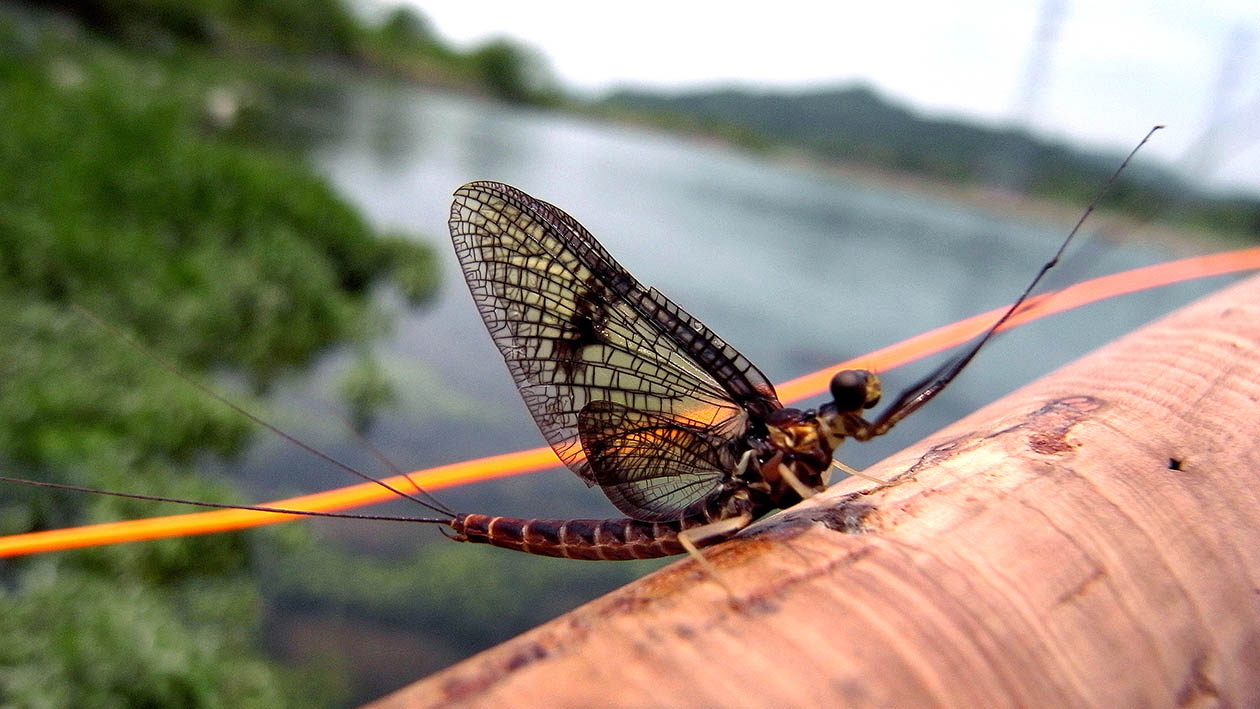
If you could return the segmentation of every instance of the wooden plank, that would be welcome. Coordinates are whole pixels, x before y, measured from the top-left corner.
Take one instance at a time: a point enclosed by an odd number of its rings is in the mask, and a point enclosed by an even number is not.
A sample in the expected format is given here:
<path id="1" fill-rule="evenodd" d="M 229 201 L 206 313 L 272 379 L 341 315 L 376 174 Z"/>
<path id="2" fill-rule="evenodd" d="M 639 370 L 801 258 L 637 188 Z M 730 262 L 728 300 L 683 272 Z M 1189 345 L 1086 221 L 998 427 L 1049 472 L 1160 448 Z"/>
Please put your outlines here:
<path id="1" fill-rule="evenodd" d="M 885 486 L 852 479 L 706 553 L 740 598 L 738 605 L 686 559 L 381 700 L 374 706 L 481 705 L 614 706 L 919 705 L 1260 705 L 1260 278 L 1252 278 L 1133 333 L 978 412 L 867 471 L 895 482 Z"/>

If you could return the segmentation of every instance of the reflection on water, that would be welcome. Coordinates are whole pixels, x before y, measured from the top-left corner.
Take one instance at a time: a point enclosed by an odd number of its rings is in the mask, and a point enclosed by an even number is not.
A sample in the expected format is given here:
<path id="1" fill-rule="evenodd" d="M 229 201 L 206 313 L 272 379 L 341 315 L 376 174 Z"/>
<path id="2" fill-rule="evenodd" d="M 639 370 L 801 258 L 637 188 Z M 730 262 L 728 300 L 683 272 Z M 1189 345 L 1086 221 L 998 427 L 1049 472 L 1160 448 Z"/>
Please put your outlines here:
<path id="1" fill-rule="evenodd" d="M 450 248 L 445 225 L 452 189 L 473 179 L 492 179 L 513 184 L 572 213 L 640 280 L 656 286 L 743 352 L 773 380 L 781 381 L 1014 299 L 1065 234 L 1069 225 L 1021 222 L 995 216 L 984 209 L 863 183 L 651 132 L 405 88 L 359 87 L 347 98 L 345 132 L 314 150 L 315 164 L 375 222 L 432 241 L 441 250 L 444 281 L 436 300 L 418 312 L 401 312 L 394 332 L 378 347 L 404 402 L 374 427 L 372 441 L 408 469 L 540 445 L 541 440 L 473 306 Z M 1027 381 L 1214 287 L 1198 284 L 1128 297 L 1062 316 L 1001 338 L 949 391 L 882 441 L 840 449 L 845 461 L 862 468 Z M 558 472 L 443 495 L 455 509 L 539 516 L 609 515 L 612 506 L 568 473 Z M 257 479 L 294 491 L 348 482 L 337 470 L 293 477 L 293 472 L 317 467 L 278 444 L 263 442 L 247 464 Z M 1074 280 L 1163 260 L 1165 255 L 1152 246 L 1088 246 L 1064 268 Z M 340 435 L 338 421 L 290 422 L 281 422 L 336 453 L 371 466 L 368 457 Z M 307 380 L 281 387 L 276 409 L 301 410 L 343 363 L 332 357 Z M 930 365 L 888 373 L 887 390 L 912 381 Z M 437 537 L 430 531 L 408 529 L 402 538 Z"/>

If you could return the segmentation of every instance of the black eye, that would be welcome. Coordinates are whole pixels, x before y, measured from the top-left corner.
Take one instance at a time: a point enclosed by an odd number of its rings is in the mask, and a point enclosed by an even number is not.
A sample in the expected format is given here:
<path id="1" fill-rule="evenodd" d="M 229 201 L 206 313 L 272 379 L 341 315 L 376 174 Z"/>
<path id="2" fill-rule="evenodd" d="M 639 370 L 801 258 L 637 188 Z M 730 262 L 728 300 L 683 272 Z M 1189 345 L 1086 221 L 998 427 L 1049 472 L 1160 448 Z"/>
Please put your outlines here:
<path id="1" fill-rule="evenodd" d="M 881 388 L 878 378 L 874 375 L 864 370 L 844 370 L 837 373 L 831 380 L 830 389 L 835 405 L 841 411 L 857 411 L 864 408 L 870 408 L 876 405 L 880 398 Z"/>

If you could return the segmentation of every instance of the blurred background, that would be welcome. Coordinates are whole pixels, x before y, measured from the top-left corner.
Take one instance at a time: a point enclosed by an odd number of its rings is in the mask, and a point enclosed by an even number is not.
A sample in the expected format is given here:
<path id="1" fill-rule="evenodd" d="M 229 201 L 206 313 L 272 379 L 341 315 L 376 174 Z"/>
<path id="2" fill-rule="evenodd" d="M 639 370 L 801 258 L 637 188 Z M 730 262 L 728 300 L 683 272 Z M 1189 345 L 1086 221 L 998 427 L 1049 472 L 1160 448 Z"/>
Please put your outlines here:
<path id="1" fill-rule="evenodd" d="M 1260 241 L 1260 14 L 1250 2 L 1171 3 L 1036 1 L 827 8 L 787 1 L 744 12 L 652 2 L 612 10 L 596 3 L 165 0 L 0 4 L 0 466 L 5 475 L 182 498 L 253 502 L 350 483 L 350 476 L 259 430 L 71 310 L 80 304 L 294 435 L 369 472 L 385 474 L 354 430 L 406 470 L 536 446 L 542 442 L 463 285 L 445 230 L 451 190 L 473 178 L 506 181 L 571 212 L 631 271 L 703 320 L 778 382 L 1012 300 L 1054 250 L 1109 173 L 1153 124 L 1168 124 L 1125 175 L 1055 278 L 1057 283 Z M 345 705 L 381 695 L 661 566 L 661 562 L 591 563 L 546 559 L 446 541 L 433 529 L 397 524 L 320 520 L 263 530 L 44 555 L 0 561 L 0 704 Z M 845 462 L 862 468 L 1063 363 L 1224 283 L 1220 278 L 1113 300 L 1003 336 L 946 393 L 883 440 L 840 450 Z M 614 516 L 613 507 L 564 469 L 453 490 L 440 498 L 455 510 L 547 517 Z M 0 534 L 179 512 L 181 508 L 8 485 L 0 489 Z M 894 393 L 938 362 L 886 374 Z M 397 502 L 372 511 L 423 514 Z"/>

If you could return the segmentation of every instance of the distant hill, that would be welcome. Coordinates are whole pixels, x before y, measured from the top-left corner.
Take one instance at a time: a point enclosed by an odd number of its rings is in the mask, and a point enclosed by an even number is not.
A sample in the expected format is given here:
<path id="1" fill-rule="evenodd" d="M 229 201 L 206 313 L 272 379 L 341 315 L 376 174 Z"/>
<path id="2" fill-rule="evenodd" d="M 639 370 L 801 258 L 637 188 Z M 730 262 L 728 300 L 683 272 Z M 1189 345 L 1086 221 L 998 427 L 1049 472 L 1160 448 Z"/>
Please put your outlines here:
<path id="1" fill-rule="evenodd" d="M 672 127 L 721 136 L 751 148 L 791 147 L 825 158 L 955 182 L 1000 186 L 1039 196 L 1086 203 L 1119 162 L 1122 155 L 1092 153 L 1033 136 L 1021 129 L 990 127 L 960 119 L 930 118 L 889 100 L 864 85 L 807 91 L 759 91 L 731 88 L 669 93 L 624 90 L 610 94 L 598 104 L 606 111 Z M 1202 193 L 1167 168 L 1151 166 L 1149 161 L 1127 170 L 1111 199 L 1135 216 L 1168 216 L 1171 211 L 1177 220 L 1260 237 L 1260 199 L 1225 199 Z"/>

